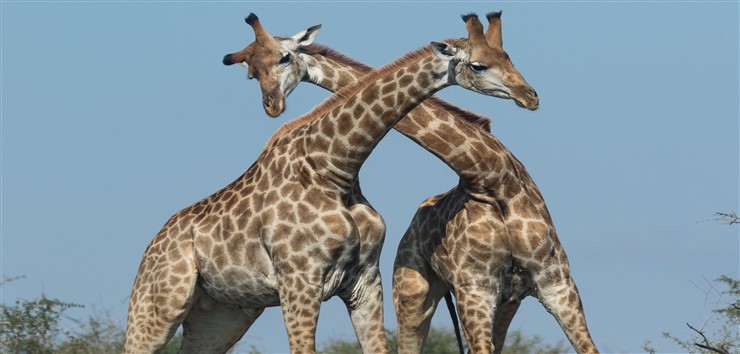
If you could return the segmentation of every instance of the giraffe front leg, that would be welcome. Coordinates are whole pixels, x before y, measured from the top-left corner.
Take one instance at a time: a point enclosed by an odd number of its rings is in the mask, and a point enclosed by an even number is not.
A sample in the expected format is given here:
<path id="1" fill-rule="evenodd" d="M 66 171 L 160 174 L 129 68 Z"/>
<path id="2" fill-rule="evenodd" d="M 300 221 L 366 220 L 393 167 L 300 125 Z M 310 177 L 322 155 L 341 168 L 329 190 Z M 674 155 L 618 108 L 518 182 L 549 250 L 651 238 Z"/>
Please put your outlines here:
<path id="1" fill-rule="evenodd" d="M 372 268 L 359 275 L 353 288 L 350 293 L 342 297 L 348 311 L 357 337 L 363 352 L 369 354 L 376 353 L 380 354 L 389 353 L 388 343 L 385 334 L 383 315 L 383 298 L 380 271 L 376 268 Z"/>
<path id="2" fill-rule="evenodd" d="M 129 303 L 128 317 L 123 352 L 127 354 L 147 354 L 156 353 L 164 347 L 182 322 L 192 305 L 198 276 L 193 253 L 192 242 L 190 238 L 184 237 L 174 240 L 168 234 L 159 234 L 146 250 L 134 283 Z M 160 245 L 164 242 L 176 242 L 178 246 L 165 249 Z"/>
<path id="3" fill-rule="evenodd" d="M 579 353 L 599 353 L 591 337 L 587 326 L 580 296 L 575 283 L 571 277 L 567 267 L 545 269 L 534 277 L 537 289 L 537 296 L 547 311 L 554 316 L 574 348 Z"/>
<path id="4" fill-rule="evenodd" d="M 322 290 L 321 286 L 313 284 L 307 280 L 308 277 L 297 274 L 285 275 L 279 278 L 279 288 L 280 302 L 284 320 L 289 340 L 290 351 L 294 354 L 311 354 L 316 353 L 315 336 L 321 301 Z"/>
<path id="5" fill-rule="evenodd" d="M 381 215 L 376 212 L 361 193 L 359 178 L 354 183 L 348 206 L 349 212 L 356 225 L 360 239 L 360 254 L 358 267 L 362 270 L 355 276 L 353 284 L 340 295 L 347 308 L 358 340 L 364 353 L 389 353 L 383 318 L 383 299 L 381 277 L 378 267 L 378 261 L 384 240 L 386 228 L 385 223 Z"/>
<path id="6" fill-rule="evenodd" d="M 261 314 L 265 308 L 238 308 L 219 303 L 206 294 L 201 294 L 199 298 L 189 312 L 183 323 L 183 342 L 178 354 L 196 353 L 209 354 L 224 354 L 238 341 Z"/>

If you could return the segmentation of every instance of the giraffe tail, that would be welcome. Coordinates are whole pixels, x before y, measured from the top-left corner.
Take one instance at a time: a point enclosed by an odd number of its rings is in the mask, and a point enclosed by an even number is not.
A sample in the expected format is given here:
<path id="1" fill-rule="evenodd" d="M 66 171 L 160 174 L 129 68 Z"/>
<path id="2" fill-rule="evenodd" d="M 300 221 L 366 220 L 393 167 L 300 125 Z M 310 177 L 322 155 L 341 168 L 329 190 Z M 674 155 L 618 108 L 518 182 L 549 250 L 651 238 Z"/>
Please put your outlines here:
<path id="1" fill-rule="evenodd" d="M 457 314 L 455 309 L 455 305 L 452 298 L 451 292 L 447 291 L 444 296 L 445 301 L 452 321 L 454 330 L 460 354 L 465 354 L 464 349 L 463 342 L 459 325 Z"/>

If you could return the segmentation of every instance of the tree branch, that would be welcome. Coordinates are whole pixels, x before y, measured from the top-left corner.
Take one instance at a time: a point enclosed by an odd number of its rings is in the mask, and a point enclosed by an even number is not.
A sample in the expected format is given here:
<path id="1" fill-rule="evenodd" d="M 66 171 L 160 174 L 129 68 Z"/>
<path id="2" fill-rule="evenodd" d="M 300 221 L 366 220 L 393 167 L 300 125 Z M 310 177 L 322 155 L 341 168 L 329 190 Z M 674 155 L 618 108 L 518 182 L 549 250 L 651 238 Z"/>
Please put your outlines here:
<path id="1" fill-rule="evenodd" d="M 729 225 L 738 224 L 740 224 L 740 216 L 736 214 L 738 213 L 732 212 L 725 213 L 723 212 L 716 212 L 715 215 L 717 217 L 716 220 L 718 220 Z"/>
<path id="2" fill-rule="evenodd" d="M 686 323 L 689 328 L 699 334 L 703 339 L 703 345 L 702 343 L 694 342 L 694 346 L 695 345 L 699 347 L 716 353 L 723 354 L 729 354 L 729 351 L 723 348 L 719 348 L 712 346 L 712 345 L 702 331 L 700 331 L 697 329 L 693 327 L 688 323 Z"/>

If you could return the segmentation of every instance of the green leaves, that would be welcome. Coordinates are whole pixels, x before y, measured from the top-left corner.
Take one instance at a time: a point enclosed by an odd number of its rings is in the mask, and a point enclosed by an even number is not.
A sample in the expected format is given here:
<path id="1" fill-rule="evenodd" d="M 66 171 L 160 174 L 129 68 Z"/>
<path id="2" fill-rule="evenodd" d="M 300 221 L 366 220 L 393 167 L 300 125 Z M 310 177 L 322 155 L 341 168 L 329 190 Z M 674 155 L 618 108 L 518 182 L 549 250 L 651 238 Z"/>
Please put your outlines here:
<path id="1" fill-rule="evenodd" d="M 0 345 L 4 353 L 32 353 L 36 354 L 57 353 L 57 343 L 62 338 L 71 336 L 68 330 L 60 326 L 60 321 L 64 312 L 69 309 L 82 306 L 77 304 L 64 302 L 57 299 L 49 299 L 42 294 L 41 298 L 29 301 L 25 300 L 17 300 L 13 306 L 8 306 L 0 303 L 1 318 L 0 323 Z"/>

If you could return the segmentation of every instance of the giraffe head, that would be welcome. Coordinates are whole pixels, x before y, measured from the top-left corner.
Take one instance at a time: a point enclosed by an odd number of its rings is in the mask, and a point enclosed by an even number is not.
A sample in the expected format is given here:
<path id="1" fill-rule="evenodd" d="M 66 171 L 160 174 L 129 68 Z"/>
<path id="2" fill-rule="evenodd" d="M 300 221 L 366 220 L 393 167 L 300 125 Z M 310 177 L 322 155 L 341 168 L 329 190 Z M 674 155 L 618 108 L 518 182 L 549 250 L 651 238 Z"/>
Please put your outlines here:
<path id="1" fill-rule="evenodd" d="M 248 78 L 255 78 L 259 80 L 262 93 L 264 110 L 271 117 L 276 117 L 283 113 L 285 106 L 285 99 L 307 75 L 307 64 L 298 58 L 296 51 L 299 47 L 312 44 L 322 25 L 315 25 L 299 32 L 295 35 L 287 38 L 273 37 L 266 31 L 255 14 L 251 13 L 244 21 L 251 26 L 255 34 L 255 41 L 239 52 L 228 54 L 223 58 L 224 65 L 240 64 L 246 67 L 248 72 Z"/>
<path id="2" fill-rule="evenodd" d="M 432 42 L 432 49 L 438 57 L 450 61 L 450 66 L 448 72 L 448 80 L 452 83 L 483 94 L 514 100 L 517 105 L 532 110 L 536 110 L 540 104 L 537 94 L 514 66 L 502 46 L 501 21 L 501 11 L 487 14 L 489 25 L 487 32 L 483 33 L 483 26 L 475 13 L 462 16 L 468 32 L 467 41 L 459 41 L 457 46 L 446 42 Z"/>

